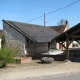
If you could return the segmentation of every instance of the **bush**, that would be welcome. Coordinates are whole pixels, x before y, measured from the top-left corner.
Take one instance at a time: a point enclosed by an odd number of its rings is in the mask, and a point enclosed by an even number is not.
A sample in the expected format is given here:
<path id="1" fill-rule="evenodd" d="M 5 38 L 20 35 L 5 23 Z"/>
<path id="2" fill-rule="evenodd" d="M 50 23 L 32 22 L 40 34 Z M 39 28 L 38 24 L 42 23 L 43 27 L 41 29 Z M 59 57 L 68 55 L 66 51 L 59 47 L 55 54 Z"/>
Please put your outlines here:
<path id="1" fill-rule="evenodd" d="M 0 51 L 0 61 L 3 62 L 2 67 L 6 66 L 7 63 L 11 63 L 15 61 L 14 57 L 16 56 L 16 55 L 13 50 L 6 47 L 3 47 Z"/>
<path id="2" fill-rule="evenodd" d="M 50 57 L 42 57 L 41 60 L 42 63 L 52 63 L 53 60 L 54 62 L 54 58 Z"/>
<path id="3" fill-rule="evenodd" d="M 1 44 L 2 48 L 6 45 L 5 36 L 6 35 L 2 35 L 1 40 L 2 38 L 2 40 Z"/>
<path id="4" fill-rule="evenodd" d="M 3 64 L 3 60 L 1 60 L 0 63 L 0 68 L 1 68 Z"/>

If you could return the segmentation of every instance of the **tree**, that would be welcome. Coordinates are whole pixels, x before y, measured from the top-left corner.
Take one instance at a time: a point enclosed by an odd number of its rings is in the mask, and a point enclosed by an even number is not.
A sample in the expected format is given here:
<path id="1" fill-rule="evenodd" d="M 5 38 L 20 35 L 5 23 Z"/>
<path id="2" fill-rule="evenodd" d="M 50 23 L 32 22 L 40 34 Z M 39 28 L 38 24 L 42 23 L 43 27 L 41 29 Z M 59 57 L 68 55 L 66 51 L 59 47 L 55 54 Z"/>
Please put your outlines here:
<path id="1" fill-rule="evenodd" d="M 5 47 L 3 47 L 0 51 L 0 62 L 3 62 L 0 64 L 0 68 L 5 67 L 6 67 L 6 64 L 9 63 L 16 61 L 15 60 L 14 56 L 15 58 L 16 56 L 16 55 L 12 49 Z"/>
<path id="2" fill-rule="evenodd" d="M 5 37 L 5 35 L 2 35 L 1 39 L 2 39 L 1 45 L 2 49 L 6 44 Z"/>
<path id="3" fill-rule="evenodd" d="M 6 46 L 5 36 L 4 35 L 0 38 L 2 38 L 2 48 L 0 50 L 0 68 L 6 67 L 6 64 L 12 62 L 16 61 L 15 60 L 15 57 L 18 55 L 16 55 L 14 50 L 9 47 Z"/>
<path id="4" fill-rule="evenodd" d="M 60 25 L 66 25 L 66 20 L 62 19 L 60 21 L 59 20 L 57 24 Z"/>

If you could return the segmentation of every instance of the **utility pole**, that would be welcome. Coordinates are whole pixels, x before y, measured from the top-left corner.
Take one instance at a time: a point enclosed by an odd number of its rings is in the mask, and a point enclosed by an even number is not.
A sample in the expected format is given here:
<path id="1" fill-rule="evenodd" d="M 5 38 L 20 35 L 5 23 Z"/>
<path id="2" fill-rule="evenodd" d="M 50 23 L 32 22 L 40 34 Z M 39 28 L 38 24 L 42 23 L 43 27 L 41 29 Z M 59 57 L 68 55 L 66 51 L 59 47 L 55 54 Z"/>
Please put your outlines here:
<path id="1" fill-rule="evenodd" d="M 46 26 L 46 22 L 45 17 L 46 19 L 46 14 L 44 12 L 44 26 Z"/>

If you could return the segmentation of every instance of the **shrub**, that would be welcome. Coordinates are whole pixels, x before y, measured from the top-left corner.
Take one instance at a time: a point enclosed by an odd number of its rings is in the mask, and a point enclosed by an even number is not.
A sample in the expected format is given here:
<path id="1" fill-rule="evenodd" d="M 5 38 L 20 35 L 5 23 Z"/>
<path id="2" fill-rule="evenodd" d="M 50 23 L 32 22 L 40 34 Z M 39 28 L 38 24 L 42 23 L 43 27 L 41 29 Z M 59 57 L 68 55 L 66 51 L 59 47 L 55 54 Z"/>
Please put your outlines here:
<path id="1" fill-rule="evenodd" d="M 1 40 L 2 38 L 2 40 L 1 44 L 2 48 L 6 45 L 5 36 L 6 35 L 2 35 Z"/>
<path id="2" fill-rule="evenodd" d="M 16 56 L 16 55 L 13 50 L 6 47 L 3 47 L 0 51 L 0 61 L 2 61 L 3 62 L 2 67 L 6 66 L 7 63 L 10 63 L 15 61 L 14 57 Z"/>
<path id="3" fill-rule="evenodd" d="M 50 57 L 42 57 L 41 60 L 42 63 L 52 63 L 53 60 L 54 62 L 54 58 Z"/>

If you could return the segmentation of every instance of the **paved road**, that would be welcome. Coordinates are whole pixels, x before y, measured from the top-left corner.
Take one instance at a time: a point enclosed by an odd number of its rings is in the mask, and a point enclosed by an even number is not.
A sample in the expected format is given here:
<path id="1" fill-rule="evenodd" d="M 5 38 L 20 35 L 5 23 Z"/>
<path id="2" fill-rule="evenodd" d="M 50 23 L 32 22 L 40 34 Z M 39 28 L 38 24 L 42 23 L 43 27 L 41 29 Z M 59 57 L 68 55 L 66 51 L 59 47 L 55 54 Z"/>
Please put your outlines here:
<path id="1" fill-rule="evenodd" d="M 44 79 L 40 79 L 41 80 L 80 80 L 80 73 L 72 75 L 67 76 L 69 75 L 65 76 L 54 77 L 50 78 L 51 77 Z M 39 80 L 39 79 L 38 79 L 38 80 Z"/>

